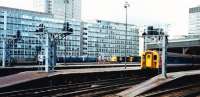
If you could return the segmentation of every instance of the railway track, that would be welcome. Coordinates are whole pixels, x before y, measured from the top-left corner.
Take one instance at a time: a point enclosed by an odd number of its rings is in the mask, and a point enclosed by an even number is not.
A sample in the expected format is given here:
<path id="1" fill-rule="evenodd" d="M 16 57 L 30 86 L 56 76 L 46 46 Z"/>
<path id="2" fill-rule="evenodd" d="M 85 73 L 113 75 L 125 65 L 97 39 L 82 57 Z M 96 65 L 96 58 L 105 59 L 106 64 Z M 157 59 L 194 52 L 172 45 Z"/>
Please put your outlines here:
<path id="1" fill-rule="evenodd" d="M 134 77 L 136 78 L 130 77 L 125 77 L 123 78 L 111 79 L 95 81 L 80 83 L 72 84 L 68 84 L 56 86 L 39 88 L 23 90 L 15 91 L 0 93 L 0 97 L 63 97 L 80 96 L 84 97 L 99 96 L 105 95 L 111 93 L 112 93 L 126 89 L 132 85 L 137 84 L 148 79 L 147 77 Z"/>
<path id="2" fill-rule="evenodd" d="M 168 89 L 160 90 L 161 91 L 156 91 L 149 93 L 137 96 L 138 97 L 196 97 L 200 95 L 200 83 L 195 83 L 191 84 L 183 86 L 176 87 Z"/>

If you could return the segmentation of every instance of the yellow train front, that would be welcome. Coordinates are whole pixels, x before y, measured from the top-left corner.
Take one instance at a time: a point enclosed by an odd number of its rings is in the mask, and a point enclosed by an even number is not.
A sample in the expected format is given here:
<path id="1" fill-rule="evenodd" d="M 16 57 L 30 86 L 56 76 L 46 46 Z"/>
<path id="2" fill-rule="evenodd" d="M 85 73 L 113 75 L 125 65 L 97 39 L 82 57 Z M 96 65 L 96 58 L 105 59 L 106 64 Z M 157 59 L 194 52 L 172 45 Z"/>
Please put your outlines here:
<path id="1" fill-rule="evenodd" d="M 142 53 L 141 58 L 141 69 L 149 69 L 147 68 L 154 69 L 158 69 L 160 67 L 161 59 L 159 53 L 156 51 L 152 51 L 148 50 L 148 51 Z"/>

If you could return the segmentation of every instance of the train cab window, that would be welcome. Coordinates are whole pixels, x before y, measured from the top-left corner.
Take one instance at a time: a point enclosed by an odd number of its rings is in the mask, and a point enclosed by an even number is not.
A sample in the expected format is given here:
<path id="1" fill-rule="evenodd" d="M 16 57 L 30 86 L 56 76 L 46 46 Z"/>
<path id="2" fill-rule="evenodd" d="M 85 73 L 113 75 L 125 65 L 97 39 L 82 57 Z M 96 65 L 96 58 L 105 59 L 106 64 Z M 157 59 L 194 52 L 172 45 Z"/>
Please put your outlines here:
<path id="1" fill-rule="evenodd" d="M 153 60 L 157 60 L 157 56 L 155 54 L 153 58 L 155 59 Z"/>
<path id="2" fill-rule="evenodd" d="M 148 60 L 150 57 L 150 55 L 147 55 Z"/>

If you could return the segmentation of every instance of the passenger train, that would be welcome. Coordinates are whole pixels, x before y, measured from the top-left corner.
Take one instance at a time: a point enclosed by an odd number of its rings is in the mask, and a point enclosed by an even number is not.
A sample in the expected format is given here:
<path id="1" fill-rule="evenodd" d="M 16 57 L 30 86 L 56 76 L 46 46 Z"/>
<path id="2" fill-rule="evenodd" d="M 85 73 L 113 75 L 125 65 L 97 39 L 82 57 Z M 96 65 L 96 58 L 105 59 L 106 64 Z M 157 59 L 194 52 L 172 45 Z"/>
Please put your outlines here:
<path id="1" fill-rule="evenodd" d="M 57 57 L 57 63 L 65 63 L 65 62 L 69 63 L 78 62 L 76 63 L 83 62 L 97 62 L 99 61 L 98 58 L 94 57 Z M 13 65 L 34 65 L 39 64 L 38 59 L 38 57 L 28 58 L 22 59 L 24 58 L 20 58 L 14 57 L 16 58 L 11 58 L 9 61 L 8 63 L 8 59 L 6 62 L 6 64 L 10 64 L 9 63 L 10 62 L 11 67 Z M 116 56 L 112 56 L 108 59 L 103 61 L 110 63 L 118 63 L 125 62 L 125 57 Z M 126 61 L 129 62 L 140 62 L 140 56 L 131 56 L 127 57 Z M 0 63 L 1 65 L 1 60 Z"/>
<path id="2" fill-rule="evenodd" d="M 125 58 L 126 58 L 126 62 L 139 62 L 140 61 L 140 57 L 138 56 L 132 56 L 124 57 L 116 56 L 112 56 L 110 62 L 112 63 L 116 63 L 125 62 Z"/>
<path id="3" fill-rule="evenodd" d="M 194 55 L 186 55 L 174 53 L 167 53 L 167 57 L 165 58 L 167 58 L 166 63 L 167 63 L 167 67 L 172 67 L 187 66 L 200 65 L 200 56 Z M 160 68 L 162 63 L 161 54 L 157 51 L 148 50 L 148 51 L 143 52 L 141 56 L 141 69 L 145 69 L 148 68 L 152 69 L 156 69 Z"/>

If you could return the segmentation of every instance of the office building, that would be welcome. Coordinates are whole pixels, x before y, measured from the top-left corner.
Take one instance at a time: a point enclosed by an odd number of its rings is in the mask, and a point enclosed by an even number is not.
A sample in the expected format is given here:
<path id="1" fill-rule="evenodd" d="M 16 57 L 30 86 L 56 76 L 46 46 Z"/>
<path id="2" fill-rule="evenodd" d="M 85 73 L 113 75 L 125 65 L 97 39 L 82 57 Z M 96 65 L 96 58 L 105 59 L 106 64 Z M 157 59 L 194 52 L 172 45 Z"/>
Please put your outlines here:
<path id="1" fill-rule="evenodd" d="M 100 56 L 106 58 L 104 59 L 108 59 L 112 56 L 125 56 L 125 24 L 121 23 L 112 22 L 108 21 L 97 20 L 96 22 L 92 23 L 85 23 L 85 27 L 84 25 L 85 30 L 83 32 L 83 43 L 88 45 L 83 45 L 86 47 L 83 47 L 83 53 L 94 57 Z M 135 25 L 128 24 L 127 37 L 127 56 L 137 56 L 139 51 L 139 45 L 138 30 Z"/>
<path id="2" fill-rule="evenodd" d="M 78 58 L 87 57 L 95 59 L 100 56 L 108 60 L 112 56 L 125 56 L 125 24 L 108 21 L 99 20 L 92 22 L 88 22 L 71 19 L 67 19 L 67 21 L 74 30 L 73 34 L 67 36 L 67 40 L 63 39 L 57 42 L 57 57 L 62 58 Z M 36 60 L 38 55 L 37 47 L 41 47 L 41 54 L 44 54 L 44 50 L 41 39 L 34 33 L 40 24 L 45 24 L 47 31 L 52 33 L 57 32 L 61 32 L 63 27 L 64 19 L 60 19 L 54 18 L 53 14 L 44 13 L 12 8 L 4 7 L 0 7 L 0 57 L 2 60 L 2 43 L 3 37 L 6 32 L 6 37 L 8 38 L 7 43 L 12 45 L 8 45 L 9 53 L 12 58 L 18 61 Z M 138 36 L 139 32 L 135 25 L 129 24 L 128 23 L 127 44 L 127 56 L 135 56 L 139 54 L 139 41 Z M 18 31 L 21 31 L 20 35 L 21 39 L 17 41 L 12 41 L 12 38 L 18 37 Z"/>
<path id="3" fill-rule="evenodd" d="M 189 35 L 194 35 L 192 36 L 196 35 L 200 35 L 200 6 L 198 6 L 196 7 L 190 8 L 189 11 Z"/>
<path id="4" fill-rule="evenodd" d="M 31 9 L 36 11 L 43 12 L 47 12 L 49 10 L 47 8 L 49 7 L 45 7 L 49 5 L 46 5 L 51 3 L 46 1 L 48 0 L 33 0 L 33 9 Z"/>
<path id="5" fill-rule="evenodd" d="M 45 8 L 45 12 L 53 14 L 54 18 L 63 19 L 65 18 L 65 14 L 66 14 L 66 18 L 71 19 L 76 19 L 80 20 L 81 18 L 81 0 L 46 0 Z"/>
<path id="6" fill-rule="evenodd" d="M 65 14 L 66 14 L 66 18 L 71 19 L 75 19 L 80 20 L 81 18 L 81 0 L 34 0 L 33 4 L 34 8 L 34 10 L 36 10 L 40 12 L 44 12 L 47 13 L 52 14 L 54 18 L 63 19 L 65 18 Z"/>

